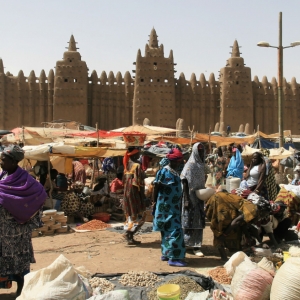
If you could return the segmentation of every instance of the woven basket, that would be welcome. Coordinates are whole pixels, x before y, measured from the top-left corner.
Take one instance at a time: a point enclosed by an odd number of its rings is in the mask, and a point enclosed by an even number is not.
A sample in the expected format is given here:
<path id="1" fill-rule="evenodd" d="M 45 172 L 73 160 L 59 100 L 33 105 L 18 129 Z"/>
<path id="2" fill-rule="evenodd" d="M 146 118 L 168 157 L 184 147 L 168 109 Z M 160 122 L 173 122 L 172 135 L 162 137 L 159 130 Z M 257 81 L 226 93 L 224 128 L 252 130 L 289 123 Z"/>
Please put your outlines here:
<path id="1" fill-rule="evenodd" d="M 131 133 L 123 133 L 123 137 L 124 141 L 125 142 L 127 147 L 134 146 L 144 146 L 144 142 L 146 138 L 146 134 L 141 133 L 137 133 L 133 132 Z"/>

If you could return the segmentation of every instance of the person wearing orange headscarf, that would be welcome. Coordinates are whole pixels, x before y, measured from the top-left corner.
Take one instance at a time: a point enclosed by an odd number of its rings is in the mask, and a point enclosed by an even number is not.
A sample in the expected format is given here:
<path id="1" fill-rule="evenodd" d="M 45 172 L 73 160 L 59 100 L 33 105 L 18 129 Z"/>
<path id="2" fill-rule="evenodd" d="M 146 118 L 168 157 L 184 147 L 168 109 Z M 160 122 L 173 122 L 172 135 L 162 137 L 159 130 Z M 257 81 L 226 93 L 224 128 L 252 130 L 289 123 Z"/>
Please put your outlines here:
<path id="1" fill-rule="evenodd" d="M 126 220 L 124 228 L 126 232 L 124 236 L 129 245 L 135 245 L 141 243 L 133 238 L 134 235 L 141 227 L 144 224 L 146 215 L 145 210 L 145 201 L 144 184 L 145 174 L 138 159 L 140 155 L 138 149 L 134 148 L 128 148 L 123 160 L 124 172 L 123 180 L 124 186 L 124 191 L 123 208 L 126 216 Z"/>

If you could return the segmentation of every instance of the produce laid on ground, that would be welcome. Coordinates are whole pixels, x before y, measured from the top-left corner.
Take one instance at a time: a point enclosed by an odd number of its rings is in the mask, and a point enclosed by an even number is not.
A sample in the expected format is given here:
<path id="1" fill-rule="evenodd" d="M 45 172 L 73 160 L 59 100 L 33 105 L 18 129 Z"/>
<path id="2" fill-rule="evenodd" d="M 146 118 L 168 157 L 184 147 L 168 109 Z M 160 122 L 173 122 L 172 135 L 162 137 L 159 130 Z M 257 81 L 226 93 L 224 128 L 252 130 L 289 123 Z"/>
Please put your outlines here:
<path id="1" fill-rule="evenodd" d="M 192 279 L 187 276 L 178 276 L 164 283 L 165 284 L 176 284 L 180 286 L 180 300 L 183 300 L 188 296 L 189 292 L 203 292 L 204 290 L 196 281 Z M 149 300 L 158 300 L 157 291 L 158 286 L 157 286 L 149 292 L 148 291 L 147 296 Z"/>
<path id="2" fill-rule="evenodd" d="M 43 212 L 42 221 L 44 225 L 43 226 L 32 231 L 32 237 L 37 237 L 41 235 L 46 235 L 46 236 L 55 234 L 60 233 L 64 233 L 68 232 L 67 220 L 67 216 L 64 215 L 64 212 L 58 212 L 54 209 L 49 209 L 51 210 L 46 210 Z"/>
<path id="3" fill-rule="evenodd" d="M 212 277 L 213 280 L 221 284 L 231 284 L 232 278 L 226 274 L 228 273 L 224 267 L 218 267 L 213 269 L 208 272 L 208 275 Z"/>
<path id="4" fill-rule="evenodd" d="M 130 271 L 127 273 L 122 275 L 118 282 L 122 283 L 125 286 L 130 286 L 135 287 L 133 286 L 150 287 L 154 287 L 157 282 L 162 280 L 157 276 L 157 275 L 151 272 L 145 271 L 140 271 L 138 272 L 134 271 Z"/>
<path id="5" fill-rule="evenodd" d="M 106 279 L 102 278 L 94 277 L 88 281 L 93 290 L 100 288 L 101 295 L 102 294 L 104 294 L 110 291 L 114 290 L 115 286 L 115 285 L 111 283 L 111 282 Z"/>
<path id="6" fill-rule="evenodd" d="M 108 224 L 99 220 L 98 220 L 95 219 L 88 222 L 76 227 L 76 230 L 98 230 L 105 229 L 110 227 L 112 226 Z"/>

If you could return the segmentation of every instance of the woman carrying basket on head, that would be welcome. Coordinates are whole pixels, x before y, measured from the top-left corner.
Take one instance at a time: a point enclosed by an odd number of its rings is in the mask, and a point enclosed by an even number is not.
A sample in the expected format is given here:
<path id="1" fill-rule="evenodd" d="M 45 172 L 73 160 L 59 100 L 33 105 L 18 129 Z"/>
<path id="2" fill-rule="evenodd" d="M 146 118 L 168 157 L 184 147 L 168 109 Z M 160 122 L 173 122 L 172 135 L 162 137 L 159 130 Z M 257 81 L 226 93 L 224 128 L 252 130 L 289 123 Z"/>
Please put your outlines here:
<path id="1" fill-rule="evenodd" d="M 140 243 L 140 241 L 136 241 L 133 236 L 142 226 L 144 224 L 146 215 L 145 210 L 145 201 L 144 184 L 145 174 L 138 159 L 140 158 L 139 150 L 133 147 L 129 147 L 125 155 L 123 160 L 124 170 L 123 180 L 124 186 L 124 191 L 123 208 L 126 216 L 126 220 L 124 228 L 126 232 L 124 236 L 126 240 L 129 245 L 135 245 Z"/>

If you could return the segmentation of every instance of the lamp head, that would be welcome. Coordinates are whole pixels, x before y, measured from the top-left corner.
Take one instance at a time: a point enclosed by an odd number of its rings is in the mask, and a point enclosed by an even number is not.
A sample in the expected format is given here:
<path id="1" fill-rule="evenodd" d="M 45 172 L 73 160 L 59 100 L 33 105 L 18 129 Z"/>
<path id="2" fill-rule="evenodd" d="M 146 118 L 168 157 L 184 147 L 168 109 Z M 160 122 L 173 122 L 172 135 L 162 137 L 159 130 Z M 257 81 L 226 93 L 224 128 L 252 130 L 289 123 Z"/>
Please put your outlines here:
<path id="1" fill-rule="evenodd" d="M 300 45 L 300 41 L 294 41 L 296 42 L 293 42 L 289 45 L 292 47 L 299 46 Z"/>
<path id="2" fill-rule="evenodd" d="M 257 43 L 257 46 L 264 47 L 270 47 L 270 44 L 269 43 L 264 41 L 261 41 Z"/>

